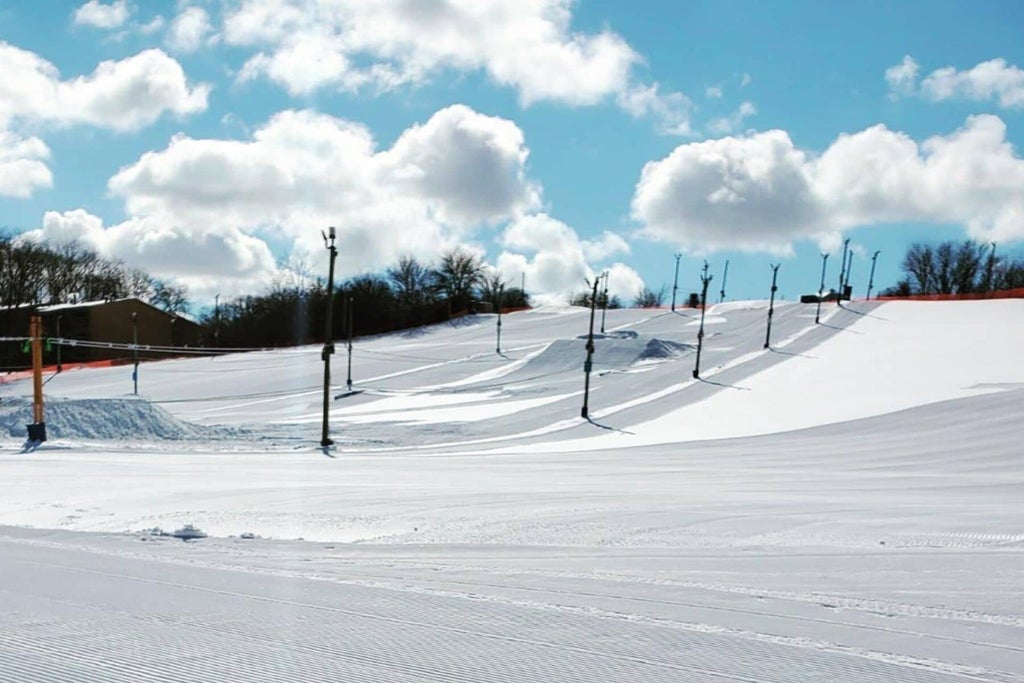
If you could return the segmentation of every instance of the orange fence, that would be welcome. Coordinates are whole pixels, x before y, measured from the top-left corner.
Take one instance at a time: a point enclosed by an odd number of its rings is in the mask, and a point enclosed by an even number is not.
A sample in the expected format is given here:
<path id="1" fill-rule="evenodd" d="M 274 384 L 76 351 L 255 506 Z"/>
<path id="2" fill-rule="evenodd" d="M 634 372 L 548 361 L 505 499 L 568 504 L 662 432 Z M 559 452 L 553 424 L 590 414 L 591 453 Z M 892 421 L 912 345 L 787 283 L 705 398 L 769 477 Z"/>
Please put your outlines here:
<path id="1" fill-rule="evenodd" d="M 912 295 L 903 297 L 874 297 L 873 300 L 888 301 L 942 301 L 975 300 L 1019 298 L 1024 298 L 1024 288 L 977 293 L 951 294 Z"/>
<path id="2" fill-rule="evenodd" d="M 90 368 L 101 368 L 127 364 L 133 362 L 130 360 L 102 360 L 98 361 L 73 363 L 66 363 L 62 364 L 62 372 Z M 30 369 L 0 374 L 0 384 L 29 379 L 33 376 L 33 371 Z M 43 375 L 49 375 L 56 374 L 57 370 L 57 365 L 43 366 Z"/>

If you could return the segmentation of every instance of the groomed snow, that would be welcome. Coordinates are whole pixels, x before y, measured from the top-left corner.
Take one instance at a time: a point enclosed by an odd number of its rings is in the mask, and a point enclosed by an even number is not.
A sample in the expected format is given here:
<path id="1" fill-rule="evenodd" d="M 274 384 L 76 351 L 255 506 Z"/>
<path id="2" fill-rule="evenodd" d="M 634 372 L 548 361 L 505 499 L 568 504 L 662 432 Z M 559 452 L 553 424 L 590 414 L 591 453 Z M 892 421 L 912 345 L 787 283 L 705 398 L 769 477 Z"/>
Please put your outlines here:
<path id="1" fill-rule="evenodd" d="M 1021 467 L 1024 301 L 826 304 L 821 325 L 814 325 L 814 306 L 778 303 L 771 350 L 764 350 L 764 302 L 739 302 L 710 309 L 699 381 L 693 378 L 696 311 L 610 311 L 596 351 L 588 421 L 580 418 L 585 310 L 547 309 L 503 316 L 503 355 L 495 354 L 494 316 L 357 341 L 354 363 L 356 394 L 331 400 L 332 452 L 318 449 L 321 364 L 317 347 L 143 364 L 139 399 L 130 398 L 130 367 L 67 372 L 47 383 L 55 438 L 33 453 L 20 453 L 21 439 L 0 435 L 0 525 L 0 563 L 0 680 L 368 680 L 963 681 L 1024 681 L 1024 471 Z M 26 414 L 29 383 L 0 387 L 0 424 L 15 434 Z M 144 656 L 103 668 L 124 656 L 126 642 L 150 653 L 175 642 L 190 655 Z M 187 543 L 160 535 L 188 524 L 210 535 Z M 339 345 L 331 397 L 344 393 L 345 354 Z"/>

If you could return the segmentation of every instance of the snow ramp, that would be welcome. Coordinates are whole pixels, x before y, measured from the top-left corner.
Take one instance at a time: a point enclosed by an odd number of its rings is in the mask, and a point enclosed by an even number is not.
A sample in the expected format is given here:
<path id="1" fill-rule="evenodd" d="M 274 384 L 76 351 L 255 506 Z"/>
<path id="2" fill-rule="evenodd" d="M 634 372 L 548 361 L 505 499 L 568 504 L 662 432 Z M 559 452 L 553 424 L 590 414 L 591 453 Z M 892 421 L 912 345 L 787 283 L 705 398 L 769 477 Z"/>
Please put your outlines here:
<path id="1" fill-rule="evenodd" d="M 76 399 L 52 400 L 47 403 L 45 420 L 49 437 L 61 439 L 118 440 L 176 440 L 208 437 L 210 430 L 178 420 L 162 408 L 143 399 L 133 398 L 115 399 Z M 31 402 L 25 398 L 4 398 L 0 406 L 0 432 L 16 438 L 26 437 L 26 425 L 32 421 Z"/>

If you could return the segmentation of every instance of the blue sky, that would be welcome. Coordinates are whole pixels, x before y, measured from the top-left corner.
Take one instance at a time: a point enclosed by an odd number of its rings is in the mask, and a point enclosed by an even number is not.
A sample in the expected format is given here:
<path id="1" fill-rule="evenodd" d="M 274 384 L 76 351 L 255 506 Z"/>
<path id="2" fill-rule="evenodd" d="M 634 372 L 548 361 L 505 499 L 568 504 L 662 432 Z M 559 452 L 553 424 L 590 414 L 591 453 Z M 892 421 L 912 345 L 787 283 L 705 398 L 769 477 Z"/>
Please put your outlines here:
<path id="1" fill-rule="evenodd" d="M 969 237 L 998 243 L 999 253 L 1017 253 L 1024 234 L 1024 162 L 1018 152 L 1024 128 L 1024 57 L 1019 39 L 1024 10 L 1017 2 L 906 2 L 884 7 L 861 3 L 779 2 L 420 2 L 356 3 L 332 0 L 41 3 L 24 1 L 0 8 L 0 223 L 52 243 L 73 240 L 187 286 L 196 301 L 257 291 L 294 270 L 319 274 L 324 263 L 318 231 L 330 223 L 339 226 L 342 274 L 379 269 L 407 252 L 428 260 L 452 244 L 469 244 L 512 281 L 526 271 L 528 290 L 550 301 L 582 286 L 583 278 L 609 268 L 612 288 L 626 298 L 642 284 L 671 286 L 674 253 L 683 253 L 680 290 L 693 291 L 702 259 L 710 261 L 718 291 L 723 263 L 730 260 L 727 299 L 764 297 L 770 281 L 769 263 L 781 263 L 780 292 L 792 299 L 817 285 L 821 250 L 835 250 L 845 236 L 856 246 L 851 283 L 863 295 L 871 252 L 881 249 L 876 286 L 894 284 L 907 243 Z M 832 257 L 830 280 L 838 279 L 838 256 Z"/>

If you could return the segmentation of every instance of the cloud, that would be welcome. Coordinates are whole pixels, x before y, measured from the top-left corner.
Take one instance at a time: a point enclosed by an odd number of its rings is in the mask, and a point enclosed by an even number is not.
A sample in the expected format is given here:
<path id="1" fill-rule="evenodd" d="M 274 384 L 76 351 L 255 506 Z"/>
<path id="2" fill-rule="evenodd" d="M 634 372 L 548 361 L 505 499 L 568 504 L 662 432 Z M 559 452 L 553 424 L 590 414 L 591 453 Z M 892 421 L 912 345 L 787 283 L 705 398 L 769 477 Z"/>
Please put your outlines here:
<path id="1" fill-rule="evenodd" d="M 101 62 L 92 74 L 63 81 L 55 66 L 35 54 L 0 41 L 0 72 L 5 75 L 0 81 L 0 194 L 22 198 L 30 196 L 35 188 L 52 186 L 52 176 L 45 164 L 50 152 L 41 139 L 22 131 L 38 129 L 40 124 L 62 125 L 85 124 L 121 131 L 134 131 L 152 123 L 166 113 L 182 116 L 204 110 L 207 105 L 208 85 L 189 85 L 180 64 L 159 50 L 148 50 L 123 60 Z"/>
<path id="2" fill-rule="evenodd" d="M 121 27 L 127 20 L 131 12 L 126 0 L 115 0 L 108 4 L 95 0 L 90 0 L 75 10 L 73 17 L 74 24 L 85 25 L 103 29 L 113 29 Z"/>
<path id="3" fill-rule="evenodd" d="M 447 0 L 443 2 L 316 0 L 239 0 L 225 14 L 223 35 L 228 44 L 255 50 L 237 74 L 241 83 L 265 77 L 298 97 L 325 88 L 354 92 L 367 88 L 379 92 L 424 85 L 446 70 L 485 73 L 493 83 L 514 89 L 524 107 L 543 101 L 582 107 L 614 101 L 636 118 L 651 117 L 661 133 L 689 135 L 689 100 L 681 93 L 661 92 L 658 84 L 646 85 L 633 78 L 632 71 L 643 60 L 622 37 L 608 29 L 587 33 L 571 29 L 574 0 Z"/>
<path id="4" fill-rule="evenodd" d="M 208 12 L 201 7 L 191 6 L 183 9 L 181 13 L 173 20 L 168 30 L 166 41 L 169 48 L 175 51 L 187 53 L 196 51 L 205 44 L 213 32 Z"/>
<path id="5" fill-rule="evenodd" d="M 909 95 L 913 93 L 916 87 L 919 66 L 915 60 L 909 55 L 905 55 L 901 63 L 888 68 L 885 73 L 885 79 L 890 89 L 890 96 L 894 98 L 901 95 Z"/>
<path id="6" fill-rule="evenodd" d="M 5 76 L 0 85 L 0 127 L 15 119 L 62 124 L 84 123 L 121 131 L 135 130 L 152 123 L 165 113 L 182 116 L 206 110 L 209 86 L 203 84 L 190 86 L 179 63 L 160 50 L 151 49 L 122 60 L 101 62 L 92 74 L 62 81 L 56 67 L 37 55 L 0 41 L 0 70 Z"/>
<path id="7" fill-rule="evenodd" d="M 105 227 L 102 220 L 83 209 L 63 212 L 47 211 L 41 227 L 23 234 L 22 238 L 56 245 L 77 242 L 106 258 L 118 260 L 156 276 L 187 286 L 190 296 L 205 300 L 219 293 L 231 296 L 260 291 L 282 273 L 265 242 L 231 227 L 214 226 L 201 229 L 189 228 L 154 217 L 132 218 L 122 223 Z"/>
<path id="8" fill-rule="evenodd" d="M 1019 108 L 1024 106 L 1024 70 L 1008 64 L 1001 58 L 980 63 L 967 71 L 958 71 L 952 67 L 947 67 L 934 71 L 921 82 L 921 90 L 928 97 L 936 101 L 959 98 L 977 101 L 997 100 L 1000 106 L 1007 108 Z"/>
<path id="9" fill-rule="evenodd" d="M 52 175 L 45 163 L 50 153 L 48 147 L 37 137 L 22 138 L 0 128 L 0 196 L 27 198 L 38 188 L 46 188 L 52 186 Z"/>
<path id="10" fill-rule="evenodd" d="M 886 69 L 885 78 L 890 87 L 890 97 L 916 94 L 937 102 L 957 99 L 975 101 L 996 101 L 1002 108 L 1013 109 L 1024 107 L 1024 69 L 1008 64 L 1005 59 L 999 58 L 982 62 L 967 70 L 961 71 L 951 66 L 938 69 L 923 78 L 918 86 L 918 65 L 912 57 L 907 54 L 901 64 Z"/>
<path id="11" fill-rule="evenodd" d="M 588 261 L 603 261 L 612 256 L 619 254 L 628 254 L 631 250 L 629 244 L 618 234 L 608 231 L 604 231 L 598 240 L 581 240 L 581 245 L 584 255 Z"/>
<path id="12" fill-rule="evenodd" d="M 159 49 L 150 49 L 123 60 L 100 62 L 93 74 L 57 84 L 57 101 L 62 107 L 62 114 L 52 113 L 54 120 L 87 123 L 120 131 L 133 131 L 152 124 L 165 113 L 183 116 L 206 110 L 209 86 L 201 84 L 190 88 L 183 70 L 179 63 Z"/>
<path id="13" fill-rule="evenodd" d="M 742 125 L 745 119 L 757 113 L 757 111 L 754 105 L 748 101 L 743 101 L 733 113 L 726 117 L 717 118 L 710 121 L 707 128 L 713 133 L 720 135 L 731 133 L 739 129 Z"/>
<path id="14" fill-rule="evenodd" d="M 105 254 L 148 269 L 155 275 L 195 284 L 208 269 L 211 275 L 203 290 L 238 291 L 248 282 L 252 291 L 262 291 L 276 271 L 270 248 L 321 273 L 326 263 L 319 231 L 333 225 L 338 229 L 338 274 L 343 277 L 388 266 L 405 253 L 430 261 L 446 248 L 465 243 L 482 226 L 515 219 L 539 206 L 540 191 L 524 173 L 528 153 L 521 131 L 510 121 L 484 115 L 457 104 L 404 131 L 390 148 L 380 150 L 366 126 L 312 111 L 283 111 L 255 129 L 248 140 L 197 139 L 176 135 L 163 150 L 148 152 L 113 176 L 108 183 L 110 194 L 123 200 L 128 217 L 124 223 L 106 227 L 77 213 L 47 215 L 40 233 L 44 239 L 79 239 Z"/>
<path id="15" fill-rule="evenodd" d="M 712 86 L 706 88 L 705 92 L 705 96 L 709 99 L 721 99 L 724 93 L 722 88 L 718 86 Z"/>
<path id="16" fill-rule="evenodd" d="M 526 150 L 521 132 L 511 121 L 482 115 L 460 104 L 437 111 L 425 124 L 407 129 L 390 149 L 378 153 L 371 133 L 362 125 L 310 111 L 283 111 L 254 132 L 252 141 L 198 140 L 178 135 L 163 152 L 150 152 L 114 176 L 109 182 L 111 193 L 123 197 L 132 214 L 160 213 L 205 219 L 215 214 L 247 226 L 274 224 L 309 230 L 309 216 L 346 217 L 375 237 L 427 221 L 459 228 L 486 221 L 497 221 L 527 210 L 539 202 L 538 191 L 525 177 Z M 375 225 L 390 220 L 400 221 L 394 226 Z"/>
<path id="17" fill-rule="evenodd" d="M 353 89 L 367 83 L 382 89 L 421 84 L 443 69 L 484 70 L 494 82 L 515 88 L 524 104 L 548 100 L 576 105 L 593 104 L 625 88 L 631 67 L 639 58 L 620 36 L 606 30 L 591 35 L 570 31 L 570 0 L 530 0 L 514 3 L 497 0 L 453 0 L 443 3 L 411 3 L 406 0 L 382 0 L 370 3 L 353 3 L 342 0 L 243 0 L 225 15 L 225 37 L 228 44 L 260 48 L 242 71 L 244 77 L 267 76 L 297 95 L 322 87 Z"/>
<path id="18" fill-rule="evenodd" d="M 691 136 L 693 132 L 690 126 L 692 103 L 686 96 L 678 92 L 661 93 L 659 84 L 655 83 L 649 86 L 643 85 L 632 86 L 619 94 L 617 100 L 620 107 L 635 118 L 651 118 L 655 123 L 656 129 L 659 133 L 668 135 Z"/>
<path id="19" fill-rule="evenodd" d="M 837 232 L 853 227 L 906 221 L 963 224 L 972 238 L 1008 240 L 1024 239 L 1024 162 L 1006 140 L 1005 124 L 995 115 L 970 116 L 963 127 L 947 136 L 936 136 L 919 143 L 880 124 L 854 134 L 842 134 L 819 156 L 795 147 L 787 132 L 778 130 L 681 145 L 665 158 L 645 165 L 632 202 L 633 216 L 642 224 L 640 233 L 652 239 L 677 244 L 694 251 L 728 248 L 786 253 L 796 239 L 834 240 Z"/>
<path id="20" fill-rule="evenodd" d="M 499 240 L 505 249 L 497 258 L 496 268 L 507 279 L 515 283 L 525 272 L 528 290 L 538 303 L 565 303 L 572 293 L 582 290 L 586 285 L 585 280 L 593 278 L 598 272 L 594 264 L 613 254 L 628 250 L 628 246 L 622 238 L 606 231 L 600 240 L 593 242 L 583 241 L 570 226 L 546 214 L 539 213 L 522 217 L 508 225 Z M 636 282 L 643 283 L 637 274 L 621 264 L 612 267 L 616 275 L 610 282 L 610 293 L 631 298 L 637 293 Z"/>
<path id="21" fill-rule="evenodd" d="M 608 280 L 608 292 L 610 296 L 618 297 L 624 306 L 630 306 L 632 301 L 645 286 L 644 281 L 636 270 L 620 262 L 616 262 L 606 269 Z"/>
<path id="22" fill-rule="evenodd" d="M 456 105 L 439 111 L 426 124 L 405 130 L 383 158 L 384 166 L 397 185 L 433 203 L 439 219 L 447 223 L 467 225 L 497 220 L 539 204 L 539 192 L 525 180 L 525 164 L 528 154 L 522 131 L 511 121 L 482 115 L 464 106 Z"/>

